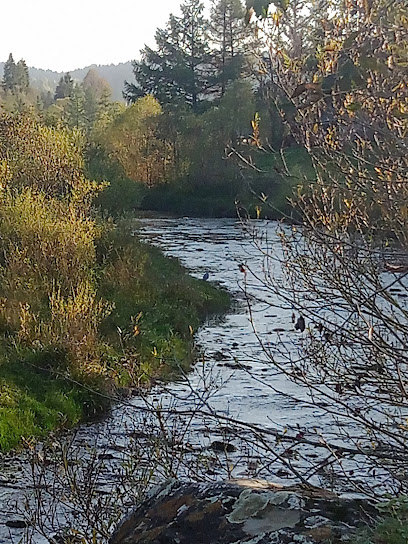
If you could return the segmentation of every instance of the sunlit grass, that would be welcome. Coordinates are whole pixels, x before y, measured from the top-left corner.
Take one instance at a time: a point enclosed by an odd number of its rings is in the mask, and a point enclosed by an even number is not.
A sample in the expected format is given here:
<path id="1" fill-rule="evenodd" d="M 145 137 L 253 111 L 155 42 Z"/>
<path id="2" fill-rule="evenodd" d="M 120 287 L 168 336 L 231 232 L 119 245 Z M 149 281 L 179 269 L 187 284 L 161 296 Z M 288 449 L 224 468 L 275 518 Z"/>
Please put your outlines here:
<path id="1" fill-rule="evenodd" d="M 95 268 L 96 290 L 89 301 L 82 294 L 81 299 L 56 301 L 57 311 L 52 306 L 42 315 L 54 317 L 54 321 L 36 319 L 29 326 L 22 313 L 20 330 L 3 330 L 2 351 L 0 358 L 0 450 L 5 451 L 14 448 L 35 437 L 41 437 L 56 429 L 68 428 L 104 410 L 108 404 L 106 398 L 115 386 L 149 385 L 152 379 L 168 378 L 189 368 L 194 358 L 194 334 L 204 317 L 211 313 L 225 311 L 229 303 L 228 295 L 207 283 L 189 276 L 177 260 L 165 258 L 157 249 L 138 242 L 136 238 L 122 230 L 111 230 L 98 242 L 97 257 L 100 265 Z M 110 307 L 100 325 L 89 317 L 91 300 L 104 300 Z M 81 349 L 74 348 L 82 340 Z M 89 343 L 89 334 L 94 335 Z"/>

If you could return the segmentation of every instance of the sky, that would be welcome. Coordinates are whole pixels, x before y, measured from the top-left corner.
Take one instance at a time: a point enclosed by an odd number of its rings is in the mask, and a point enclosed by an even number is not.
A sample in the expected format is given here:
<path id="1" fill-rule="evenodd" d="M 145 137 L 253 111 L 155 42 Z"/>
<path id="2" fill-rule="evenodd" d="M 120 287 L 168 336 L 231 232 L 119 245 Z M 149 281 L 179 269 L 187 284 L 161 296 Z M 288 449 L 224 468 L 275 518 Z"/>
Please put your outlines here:
<path id="1" fill-rule="evenodd" d="M 2 22 L 0 37 L 0 61 L 6 61 L 11 51 L 16 62 L 21 59 L 25 59 L 27 66 L 58 71 L 69 71 L 95 64 L 116 64 L 138 58 L 140 49 L 146 44 L 154 46 L 155 29 L 164 27 L 171 12 L 180 15 L 179 7 L 181 0 L 94 0 L 63 0 L 59 2 L 54 0 L 4 0 L 1 7 Z"/>

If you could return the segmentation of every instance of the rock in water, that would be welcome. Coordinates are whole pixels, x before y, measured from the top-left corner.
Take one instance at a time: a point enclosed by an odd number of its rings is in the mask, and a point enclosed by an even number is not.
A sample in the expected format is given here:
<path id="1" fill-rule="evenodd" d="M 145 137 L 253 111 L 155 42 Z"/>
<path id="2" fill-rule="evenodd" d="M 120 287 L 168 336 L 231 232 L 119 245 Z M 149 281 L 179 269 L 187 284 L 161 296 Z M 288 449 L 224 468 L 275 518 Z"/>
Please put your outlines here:
<path id="1" fill-rule="evenodd" d="M 321 489 L 296 486 L 284 487 L 260 480 L 237 480 L 214 483 L 190 483 L 171 480 L 152 492 L 151 496 L 124 518 L 110 539 L 109 544 L 213 544 L 236 544 L 240 543 L 255 544 L 285 544 L 297 542 L 307 544 L 316 544 L 328 541 L 334 543 L 347 542 L 355 528 L 365 523 L 365 516 L 377 516 L 374 507 L 361 499 L 343 499 L 330 492 Z"/>
<path id="2" fill-rule="evenodd" d="M 10 528 L 19 529 L 27 528 L 28 526 L 28 522 L 24 520 L 17 519 L 15 520 L 10 520 L 5 522 L 5 526 Z"/>
<path id="3" fill-rule="evenodd" d="M 295 324 L 295 330 L 299 330 L 300 332 L 304 332 L 306 325 L 304 317 L 301 315 L 300 315 L 297 320 Z"/>
<path id="4" fill-rule="evenodd" d="M 233 444 L 224 442 L 222 441 L 216 441 L 218 440 L 214 441 L 210 444 L 209 449 L 212 449 L 213 451 L 222 452 L 235 452 L 236 448 Z"/>

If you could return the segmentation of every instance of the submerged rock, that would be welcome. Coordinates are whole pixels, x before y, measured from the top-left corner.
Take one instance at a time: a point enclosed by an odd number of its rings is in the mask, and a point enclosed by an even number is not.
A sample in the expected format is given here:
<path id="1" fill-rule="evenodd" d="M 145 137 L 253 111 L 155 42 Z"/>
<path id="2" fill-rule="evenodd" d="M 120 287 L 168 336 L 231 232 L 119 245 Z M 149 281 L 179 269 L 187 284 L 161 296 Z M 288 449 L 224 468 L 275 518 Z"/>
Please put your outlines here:
<path id="1" fill-rule="evenodd" d="M 214 441 L 210 444 L 209 449 L 212 449 L 213 451 L 222 452 L 235 452 L 237 448 L 233 444 L 224 442 L 222 441 L 216 441 L 218 440 Z"/>
<path id="2" fill-rule="evenodd" d="M 207 483 L 192 483 L 169 481 L 159 488 L 153 491 L 150 497 L 126 516 L 110 539 L 109 544 L 224 544 L 240 543 L 255 544 L 317 544 L 327 542 L 332 544 L 349 541 L 355 528 L 365 523 L 366 515 L 375 516 L 376 512 L 373 506 L 360 499 L 345 499 L 325 490 L 300 486 L 284 487 L 261 480 L 232 480 L 227 482 Z"/>
<path id="3" fill-rule="evenodd" d="M 10 520 L 5 522 L 5 526 L 9 528 L 21 529 L 24 528 L 28 527 L 28 522 L 24 520 L 16 519 L 14 520 Z"/>

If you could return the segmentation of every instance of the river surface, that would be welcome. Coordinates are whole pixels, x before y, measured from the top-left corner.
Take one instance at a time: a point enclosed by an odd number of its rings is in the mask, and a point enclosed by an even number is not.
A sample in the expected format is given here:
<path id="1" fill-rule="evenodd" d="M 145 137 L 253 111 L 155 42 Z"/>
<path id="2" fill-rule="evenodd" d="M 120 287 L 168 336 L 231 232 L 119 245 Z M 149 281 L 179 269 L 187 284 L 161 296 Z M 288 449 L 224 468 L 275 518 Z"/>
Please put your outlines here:
<path id="1" fill-rule="evenodd" d="M 136 500 L 141 475 L 151 484 L 166 477 L 224 479 L 230 477 L 257 477 L 285 483 L 294 476 L 292 469 L 312 483 L 329 487 L 339 487 L 328 470 L 316 448 L 306 443 L 299 452 L 290 441 L 297 436 L 316 443 L 321 439 L 338 440 L 335 417 L 310 402 L 306 392 L 286 378 L 270 361 L 271 356 L 285 364 L 285 354 L 296 355 L 304 336 L 294 328 L 291 308 L 284 308 L 265 284 L 265 257 L 261 251 L 273 248 L 278 258 L 281 250 L 275 222 L 257 222 L 262 236 L 255 245 L 238 221 L 227 219 L 184 219 L 145 219 L 138 222 L 135 230 L 142 239 L 161 248 L 166 255 L 177 257 L 192 275 L 200 278 L 208 273 L 208 280 L 228 290 L 235 300 L 226 316 L 209 319 L 195 336 L 201 352 L 193 371 L 186 377 L 168 386 L 158 385 L 147 397 L 133 396 L 126 403 L 114 406 L 106 421 L 82 426 L 69 437 L 70 447 L 56 443 L 54 453 L 40 451 L 35 454 L 39 465 L 32 470 L 27 460 L 30 454 L 15 459 L 3 460 L 0 488 L 0 543 L 17 542 L 24 532 L 21 528 L 4 527 L 6 522 L 30 517 L 38 504 L 42 503 L 43 529 L 51 532 L 75 519 L 81 526 L 84 507 L 81 503 L 89 474 L 94 474 L 94 486 L 101 502 L 113 511 L 108 499 L 114 496 L 122 511 Z M 268 273 L 281 274 L 278 263 L 268 262 Z M 45 537 L 31 534 L 27 542 L 48 542 Z M 56 460 L 64 458 L 64 469 Z M 74 467 L 81 467 L 75 475 Z"/>

